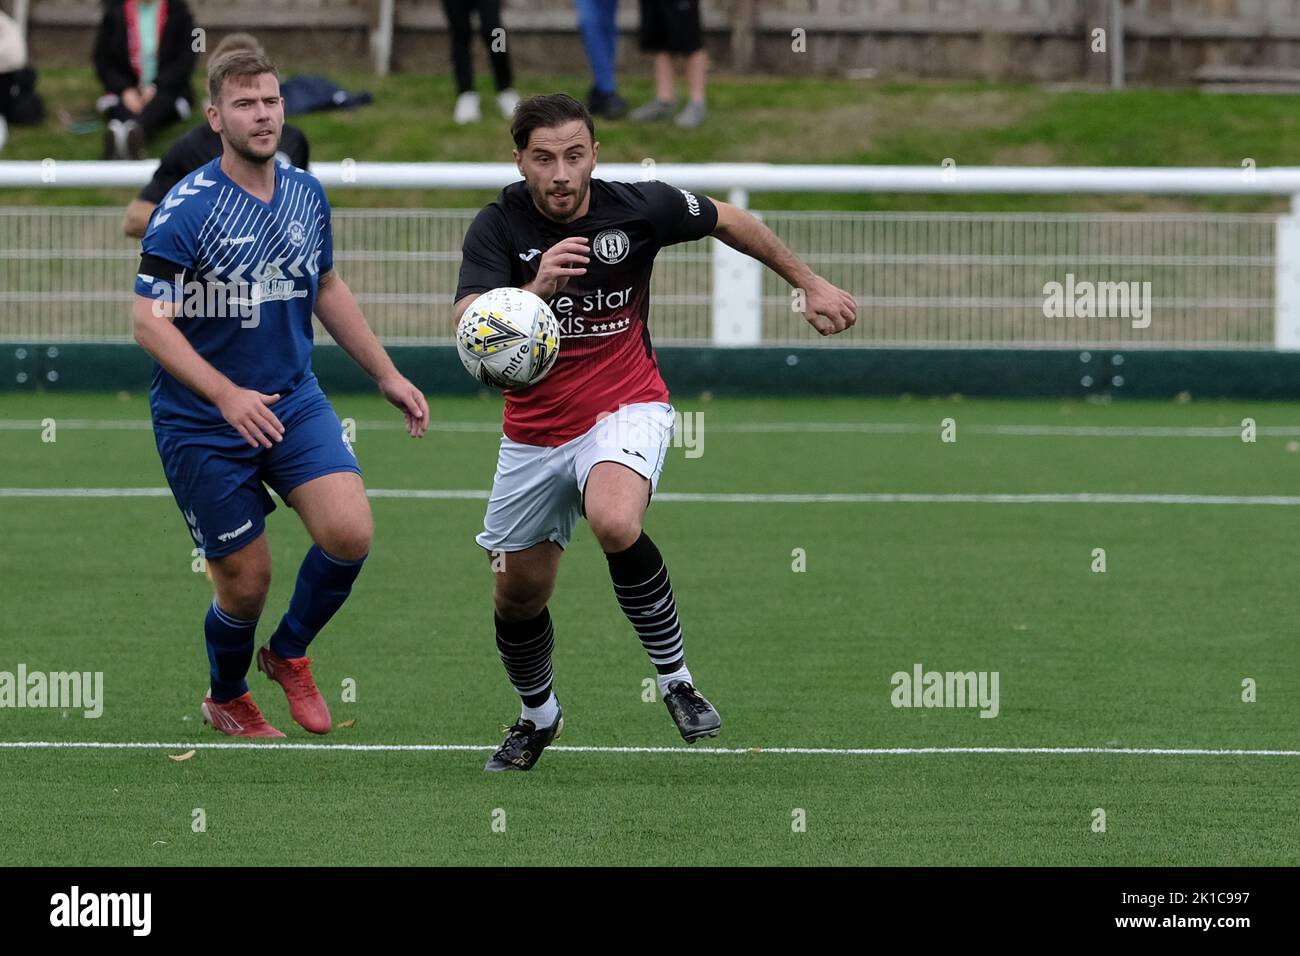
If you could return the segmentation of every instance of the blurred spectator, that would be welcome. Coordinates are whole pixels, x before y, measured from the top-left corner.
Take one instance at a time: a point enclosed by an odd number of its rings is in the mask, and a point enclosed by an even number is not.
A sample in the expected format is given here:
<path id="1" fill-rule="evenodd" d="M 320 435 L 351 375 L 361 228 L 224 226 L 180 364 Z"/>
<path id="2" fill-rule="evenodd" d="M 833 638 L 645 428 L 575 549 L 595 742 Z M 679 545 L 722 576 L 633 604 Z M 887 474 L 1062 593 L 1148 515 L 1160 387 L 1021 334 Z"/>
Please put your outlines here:
<path id="1" fill-rule="evenodd" d="M 627 111 L 627 104 L 617 92 L 615 64 L 618 37 L 617 20 L 618 0 L 576 0 L 577 20 L 593 75 L 593 85 L 588 95 L 586 104 L 592 115 L 612 119 L 622 118 Z"/>
<path id="2" fill-rule="evenodd" d="M 223 148 L 220 135 L 212 130 L 205 116 L 204 121 L 180 138 L 165 152 L 153 177 L 126 209 L 123 228 L 128 237 L 143 238 L 153 211 L 169 190 L 186 175 L 220 155 Z M 304 169 L 309 167 L 309 145 L 306 136 L 296 127 L 284 124 L 276 160 Z M 250 50 L 265 55 L 265 51 L 251 34 L 235 33 L 225 37 L 212 52 L 208 59 L 208 70 L 224 55 L 241 50 Z M 205 96 L 204 111 L 208 101 Z"/>
<path id="3" fill-rule="evenodd" d="M 9 125 L 31 125 L 41 122 L 44 117 L 44 105 L 36 90 L 36 72 L 28 65 L 25 39 L 16 22 L 0 10 L 0 150 L 5 146 Z"/>
<path id="4" fill-rule="evenodd" d="M 689 101 L 675 119 L 677 126 L 692 128 L 699 126 L 706 114 L 705 92 L 707 68 L 707 52 L 703 49 L 699 0 L 640 0 L 640 49 L 655 53 L 655 76 L 656 98 L 632 112 L 630 119 L 643 122 L 666 119 L 677 110 L 673 64 L 673 55 L 685 56 Z"/>
<path id="5" fill-rule="evenodd" d="M 497 105 L 505 119 L 511 119 L 520 97 L 513 88 L 513 72 L 503 33 L 498 41 L 494 43 L 494 31 L 502 28 L 499 0 L 443 0 L 443 8 L 448 21 L 452 60 L 458 95 L 454 111 L 455 123 L 462 124 L 480 121 L 481 117 L 479 98 L 474 89 L 471 42 L 472 36 L 470 13 L 477 11 L 480 35 L 489 52 L 497 93 Z"/>
<path id="6" fill-rule="evenodd" d="M 142 158 L 146 142 L 159 130 L 178 119 L 188 118 L 194 98 L 191 79 L 197 56 L 193 46 L 194 19 L 185 0 L 107 0 L 93 51 L 94 67 L 106 92 L 97 103 L 108 119 L 104 142 L 104 158 Z"/>
<path id="7" fill-rule="evenodd" d="M 11 93 L 18 70 L 25 65 L 26 55 L 24 39 L 16 24 L 4 11 L 0 10 L 0 151 L 7 141 L 8 129 L 8 118 L 12 97 Z"/>

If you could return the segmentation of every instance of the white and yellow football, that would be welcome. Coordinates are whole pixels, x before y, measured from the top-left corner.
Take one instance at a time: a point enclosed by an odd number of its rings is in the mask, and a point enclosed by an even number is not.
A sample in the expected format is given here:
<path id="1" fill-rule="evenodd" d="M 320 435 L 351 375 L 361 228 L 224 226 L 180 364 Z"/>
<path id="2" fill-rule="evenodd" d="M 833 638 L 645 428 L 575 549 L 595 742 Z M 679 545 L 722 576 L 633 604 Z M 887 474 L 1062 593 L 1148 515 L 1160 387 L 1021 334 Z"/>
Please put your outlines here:
<path id="1" fill-rule="evenodd" d="M 559 349 L 559 327 L 556 318 L 545 302 L 533 293 L 518 288 L 504 287 L 485 292 L 472 302 L 459 320 L 456 336 L 459 357 L 470 374 L 482 384 L 505 389 L 525 388 L 541 381 L 554 365 Z"/>

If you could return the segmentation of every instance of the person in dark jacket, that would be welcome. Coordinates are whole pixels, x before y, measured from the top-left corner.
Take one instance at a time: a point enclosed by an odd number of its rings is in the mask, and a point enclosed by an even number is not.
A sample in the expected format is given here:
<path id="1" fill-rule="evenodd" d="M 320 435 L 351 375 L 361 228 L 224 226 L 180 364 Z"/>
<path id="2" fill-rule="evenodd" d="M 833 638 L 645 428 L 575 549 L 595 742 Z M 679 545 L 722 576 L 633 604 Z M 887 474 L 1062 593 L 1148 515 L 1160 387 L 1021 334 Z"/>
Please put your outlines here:
<path id="1" fill-rule="evenodd" d="M 154 134 L 176 120 L 188 118 L 194 98 L 191 77 L 198 56 L 194 47 L 194 19 L 185 0 L 106 0 L 93 51 L 94 68 L 105 91 L 98 104 L 109 120 L 104 139 L 104 158 L 143 158 L 145 145 Z"/>
<path id="2" fill-rule="evenodd" d="M 223 152 L 221 136 L 213 131 L 206 119 L 175 141 L 164 154 L 152 178 L 126 208 L 123 224 L 124 234 L 136 238 L 143 238 L 154 210 L 169 190 L 184 177 Z M 286 123 L 282 128 L 277 161 L 306 170 L 309 164 L 309 144 L 304 132 Z M 208 57 L 208 70 L 226 54 L 242 50 L 251 50 L 265 56 L 265 52 L 255 37 L 245 32 L 226 35 Z"/>
<path id="3" fill-rule="evenodd" d="M 15 21 L 0 9 L 0 151 L 4 147 L 6 140 L 10 113 L 13 108 L 14 96 L 13 92 L 18 83 L 20 71 L 26 66 L 27 55 L 25 37 Z"/>

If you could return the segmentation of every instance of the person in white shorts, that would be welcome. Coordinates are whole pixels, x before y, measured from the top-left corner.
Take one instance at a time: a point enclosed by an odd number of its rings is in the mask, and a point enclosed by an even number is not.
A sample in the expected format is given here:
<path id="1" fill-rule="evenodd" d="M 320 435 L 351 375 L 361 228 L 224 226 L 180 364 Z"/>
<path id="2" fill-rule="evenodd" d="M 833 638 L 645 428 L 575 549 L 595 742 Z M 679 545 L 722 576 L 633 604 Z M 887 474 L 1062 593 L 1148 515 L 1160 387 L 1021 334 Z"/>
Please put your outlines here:
<path id="1" fill-rule="evenodd" d="M 523 551 L 541 542 L 552 541 L 562 549 L 568 546 L 579 517 L 583 515 L 582 497 L 593 468 L 600 462 L 618 462 L 650 482 L 650 495 L 656 490 L 677 417 L 671 404 L 660 402 L 625 406 L 596 424 L 590 431 L 557 447 L 522 444 L 503 435 L 493 487 L 485 519 L 485 530 L 476 537 L 477 543 L 490 552 L 503 553 Z"/>
<path id="2" fill-rule="evenodd" d="M 804 316 L 823 336 L 846 330 L 857 320 L 854 297 L 815 274 L 758 220 L 734 206 L 659 182 L 621 183 L 592 179 L 598 148 L 589 112 L 569 95 L 552 93 L 520 102 L 511 126 L 516 165 L 523 177 L 477 214 L 465 238 L 452 324 L 481 293 L 505 286 L 527 289 L 548 302 L 560 325 L 560 352 L 550 373 L 532 387 L 505 391 L 504 433 L 483 532 L 476 539 L 491 560 L 497 648 L 523 712 L 484 769 L 528 770 L 563 728 L 562 713 L 552 686 L 553 625 L 547 608 L 563 551 L 580 516 L 586 518 L 607 559 L 615 595 L 656 670 L 660 692 L 680 734 L 688 742 L 719 734 L 718 711 L 697 691 L 685 661 L 682 631 L 664 557 L 642 527 L 673 434 L 675 415 L 648 334 L 649 290 L 654 258 L 662 247 L 711 235 L 761 261 L 803 292 Z"/>

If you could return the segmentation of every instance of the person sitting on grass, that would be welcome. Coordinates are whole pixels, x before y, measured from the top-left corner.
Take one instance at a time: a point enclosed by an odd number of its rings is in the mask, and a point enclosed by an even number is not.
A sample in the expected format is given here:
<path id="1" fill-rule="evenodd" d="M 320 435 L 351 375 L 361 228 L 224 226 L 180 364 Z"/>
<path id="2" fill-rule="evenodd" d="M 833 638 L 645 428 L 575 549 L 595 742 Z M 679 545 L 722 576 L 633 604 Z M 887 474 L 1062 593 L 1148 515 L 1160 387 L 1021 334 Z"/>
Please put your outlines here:
<path id="1" fill-rule="evenodd" d="M 194 97 L 191 79 L 197 56 L 193 46 L 194 19 L 185 0 L 106 0 L 93 51 L 94 68 L 105 93 L 96 104 L 107 117 L 103 153 L 103 159 L 143 159 L 146 143 L 170 123 L 189 118 Z"/>
<path id="2" fill-rule="evenodd" d="M 163 155 L 154 175 L 129 204 L 125 212 L 122 231 L 129 237 L 143 238 L 154 210 L 171 188 L 184 177 L 222 153 L 222 139 L 205 117 L 201 123 L 177 140 Z M 283 127 L 276 162 L 307 171 L 309 163 L 309 143 L 303 131 L 286 123 Z M 250 50 L 264 56 L 265 52 L 256 38 L 247 33 L 232 33 L 223 38 L 208 58 L 208 75 L 225 55 L 242 50 Z"/>

